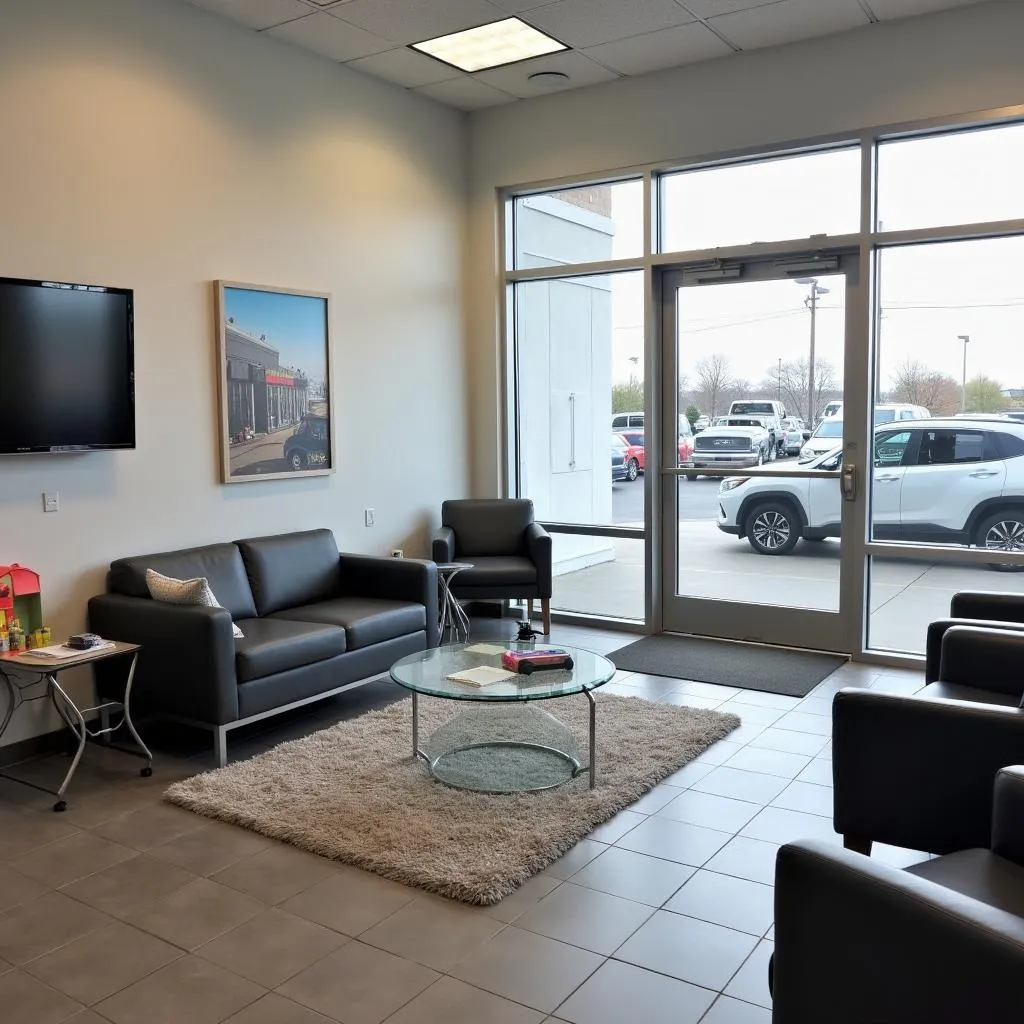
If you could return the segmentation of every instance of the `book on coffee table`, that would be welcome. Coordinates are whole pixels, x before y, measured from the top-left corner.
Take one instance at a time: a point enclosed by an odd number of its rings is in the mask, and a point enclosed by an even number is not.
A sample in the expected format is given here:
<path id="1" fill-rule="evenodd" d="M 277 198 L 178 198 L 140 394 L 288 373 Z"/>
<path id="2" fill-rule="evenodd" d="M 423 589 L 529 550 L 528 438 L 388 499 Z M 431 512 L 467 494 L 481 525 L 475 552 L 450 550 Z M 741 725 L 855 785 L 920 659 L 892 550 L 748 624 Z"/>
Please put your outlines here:
<path id="1" fill-rule="evenodd" d="M 480 666 L 472 668 L 460 670 L 449 674 L 446 679 L 480 687 L 485 686 L 515 678 L 515 673 L 502 668 L 490 666 Z"/>

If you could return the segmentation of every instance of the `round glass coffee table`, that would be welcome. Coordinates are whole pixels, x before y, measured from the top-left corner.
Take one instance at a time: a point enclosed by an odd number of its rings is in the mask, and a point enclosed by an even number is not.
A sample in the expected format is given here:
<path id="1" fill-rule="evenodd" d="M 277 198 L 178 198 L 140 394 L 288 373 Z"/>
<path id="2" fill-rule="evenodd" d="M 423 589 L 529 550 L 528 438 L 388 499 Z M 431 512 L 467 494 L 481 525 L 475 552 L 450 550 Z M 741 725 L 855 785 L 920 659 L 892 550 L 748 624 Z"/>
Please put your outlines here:
<path id="1" fill-rule="evenodd" d="M 596 705 L 591 692 L 611 680 L 616 668 L 609 660 L 593 652 L 558 644 L 573 660 L 573 669 L 540 671 L 481 686 L 449 680 L 450 673 L 483 666 L 501 668 L 502 651 L 534 649 L 530 644 L 479 643 L 446 645 L 410 655 L 396 662 L 390 670 L 391 679 L 412 692 L 412 756 L 423 759 L 431 776 L 452 787 L 490 793 L 533 792 L 552 788 L 588 773 L 590 789 L 596 786 Z M 537 705 L 542 701 L 582 694 L 589 702 L 589 759 L 583 764 L 576 739 L 568 726 Z M 421 748 L 419 695 L 426 695 L 461 702 L 459 713 L 436 730 Z"/>

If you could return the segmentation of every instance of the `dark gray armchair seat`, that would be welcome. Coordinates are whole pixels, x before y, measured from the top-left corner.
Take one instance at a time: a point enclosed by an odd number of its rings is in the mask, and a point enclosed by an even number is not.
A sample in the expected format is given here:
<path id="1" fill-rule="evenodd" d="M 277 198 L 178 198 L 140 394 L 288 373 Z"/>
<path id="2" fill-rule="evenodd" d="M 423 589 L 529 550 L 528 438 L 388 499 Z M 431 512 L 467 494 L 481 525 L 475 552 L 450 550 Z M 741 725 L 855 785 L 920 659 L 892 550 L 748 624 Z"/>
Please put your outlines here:
<path id="1" fill-rule="evenodd" d="M 167 715 L 214 731 L 218 765 L 226 763 L 226 732 L 250 722 L 340 692 L 388 669 L 399 657 L 437 645 L 437 576 L 433 562 L 340 554 L 330 530 L 314 530 L 116 560 L 108 571 L 108 592 L 89 600 L 89 628 L 106 637 L 141 644 L 132 704 L 141 714 Z M 147 567 L 176 578 L 207 577 L 221 608 L 175 605 L 151 600 L 145 578 Z M 100 694 L 115 697 L 124 680 L 103 661 L 93 666 Z M 232 621 L 242 629 L 245 638 L 232 637 Z"/>
<path id="2" fill-rule="evenodd" d="M 533 600 L 541 600 L 544 634 L 550 633 L 550 600 L 552 592 L 552 560 L 550 535 L 534 519 L 534 503 L 527 499 L 462 499 L 445 501 L 442 505 L 440 528 L 433 539 L 432 552 L 434 561 L 439 563 L 465 561 L 473 566 L 456 574 L 451 583 L 452 594 L 460 600 L 525 599 L 528 603 L 528 616 L 532 618 Z"/>

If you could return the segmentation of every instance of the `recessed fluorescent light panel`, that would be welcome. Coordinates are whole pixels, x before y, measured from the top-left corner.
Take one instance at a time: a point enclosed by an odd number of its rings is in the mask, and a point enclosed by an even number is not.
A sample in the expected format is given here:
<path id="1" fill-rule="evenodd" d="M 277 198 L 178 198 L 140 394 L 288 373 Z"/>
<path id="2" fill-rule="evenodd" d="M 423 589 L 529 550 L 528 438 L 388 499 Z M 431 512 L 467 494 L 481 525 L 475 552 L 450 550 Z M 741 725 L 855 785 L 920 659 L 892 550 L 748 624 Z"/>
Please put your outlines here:
<path id="1" fill-rule="evenodd" d="M 466 72 L 475 72 L 569 49 L 567 45 L 556 40 L 517 18 L 510 18 L 417 43 L 411 44 L 412 48 Z"/>

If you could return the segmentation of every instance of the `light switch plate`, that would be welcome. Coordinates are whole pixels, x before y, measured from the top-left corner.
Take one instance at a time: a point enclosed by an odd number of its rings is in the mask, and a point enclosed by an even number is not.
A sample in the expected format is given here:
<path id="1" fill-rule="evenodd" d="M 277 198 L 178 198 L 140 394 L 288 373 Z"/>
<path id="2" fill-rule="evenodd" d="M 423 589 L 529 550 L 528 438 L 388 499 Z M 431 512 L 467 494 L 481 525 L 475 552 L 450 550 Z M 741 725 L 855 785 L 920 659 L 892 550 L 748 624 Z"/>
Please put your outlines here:
<path id="1" fill-rule="evenodd" d="M 43 506 L 44 512 L 55 512 L 59 511 L 59 492 L 43 492 Z"/>

